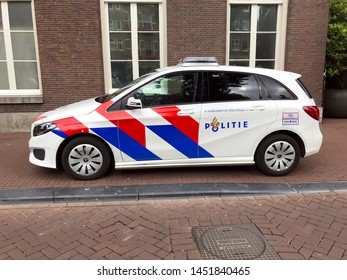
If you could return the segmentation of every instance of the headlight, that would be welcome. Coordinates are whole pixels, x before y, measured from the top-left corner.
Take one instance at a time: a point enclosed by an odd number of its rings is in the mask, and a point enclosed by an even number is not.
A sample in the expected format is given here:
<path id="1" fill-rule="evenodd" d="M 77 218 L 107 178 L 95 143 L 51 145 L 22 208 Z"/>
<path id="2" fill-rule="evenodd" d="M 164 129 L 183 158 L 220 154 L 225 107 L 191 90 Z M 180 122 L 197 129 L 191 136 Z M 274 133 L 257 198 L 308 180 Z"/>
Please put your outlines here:
<path id="1" fill-rule="evenodd" d="M 49 132 L 56 128 L 58 126 L 55 123 L 51 122 L 45 122 L 47 123 L 43 123 L 34 127 L 33 132 L 33 136 L 39 136 Z"/>

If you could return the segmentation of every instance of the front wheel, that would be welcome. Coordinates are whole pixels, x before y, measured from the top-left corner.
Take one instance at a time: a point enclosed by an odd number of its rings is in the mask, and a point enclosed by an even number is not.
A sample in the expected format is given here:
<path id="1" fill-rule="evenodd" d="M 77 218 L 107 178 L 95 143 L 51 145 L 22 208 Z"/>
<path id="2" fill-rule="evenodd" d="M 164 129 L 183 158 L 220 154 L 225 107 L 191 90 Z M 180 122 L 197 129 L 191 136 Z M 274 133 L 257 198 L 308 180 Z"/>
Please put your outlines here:
<path id="1" fill-rule="evenodd" d="M 255 156 L 255 162 L 258 168 L 264 173 L 268 175 L 275 176 L 281 176 L 286 175 L 292 171 L 297 165 L 300 159 L 300 149 L 298 143 L 291 137 L 287 135 L 283 134 L 279 134 L 268 137 L 264 140 L 259 146 Z"/>
<path id="2" fill-rule="evenodd" d="M 99 140 L 92 137 L 87 136 L 83 136 L 72 140 L 72 141 L 67 144 L 62 153 L 62 164 L 65 171 L 67 173 L 74 178 L 80 180 L 92 180 L 97 179 L 104 175 L 108 171 L 110 166 L 111 160 L 108 148 L 104 143 Z"/>

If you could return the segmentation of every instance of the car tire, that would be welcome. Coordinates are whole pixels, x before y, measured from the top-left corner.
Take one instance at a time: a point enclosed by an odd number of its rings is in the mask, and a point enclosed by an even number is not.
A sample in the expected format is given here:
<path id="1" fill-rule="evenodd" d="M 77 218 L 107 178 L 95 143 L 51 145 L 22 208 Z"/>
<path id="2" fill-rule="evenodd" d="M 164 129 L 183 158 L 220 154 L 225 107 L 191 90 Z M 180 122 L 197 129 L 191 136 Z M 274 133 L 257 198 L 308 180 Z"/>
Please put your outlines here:
<path id="1" fill-rule="evenodd" d="M 300 159 L 300 148 L 296 140 L 289 136 L 284 134 L 279 134 L 270 136 L 261 142 L 257 150 L 255 157 L 255 162 L 257 167 L 264 173 L 268 175 L 275 176 L 282 176 L 286 175 L 292 171 L 297 165 Z"/>
<path id="2" fill-rule="evenodd" d="M 72 140 L 67 144 L 62 153 L 62 165 L 66 173 L 72 177 L 79 180 L 92 180 L 97 179 L 103 176 L 110 168 L 111 159 L 110 154 L 108 147 L 104 143 L 97 139 L 89 136 L 82 136 L 84 137 L 79 137 Z"/>

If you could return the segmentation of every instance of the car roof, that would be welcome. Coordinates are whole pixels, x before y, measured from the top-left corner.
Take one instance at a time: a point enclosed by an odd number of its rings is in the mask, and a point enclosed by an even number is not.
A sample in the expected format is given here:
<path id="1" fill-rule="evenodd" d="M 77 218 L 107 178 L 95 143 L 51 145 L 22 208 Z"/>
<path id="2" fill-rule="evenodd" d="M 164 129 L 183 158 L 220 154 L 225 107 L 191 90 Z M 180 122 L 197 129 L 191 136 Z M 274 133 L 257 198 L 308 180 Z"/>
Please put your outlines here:
<path id="1" fill-rule="evenodd" d="M 285 76 L 289 74 L 295 79 L 301 78 L 301 74 L 286 71 L 271 69 L 263 68 L 249 67 L 237 66 L 217 65 L 199 64 L 195 64 L 189 63 L 189 65 L 180 64 L 173 66 L 165 67 L 156 69 L 157 72 L 173 72 L 182 70 L 183 71 L 228 71 L 235 72 L 248 73 L 268 76 L 272 77 L 277 78 Z"/>

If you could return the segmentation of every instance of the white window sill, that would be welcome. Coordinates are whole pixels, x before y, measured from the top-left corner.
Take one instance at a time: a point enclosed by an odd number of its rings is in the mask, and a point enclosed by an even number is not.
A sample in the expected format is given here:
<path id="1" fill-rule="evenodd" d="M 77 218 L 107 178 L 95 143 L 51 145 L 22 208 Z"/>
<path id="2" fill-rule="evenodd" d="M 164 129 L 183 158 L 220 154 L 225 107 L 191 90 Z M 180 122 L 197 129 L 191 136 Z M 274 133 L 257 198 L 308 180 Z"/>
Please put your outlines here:
<path id="1" fill-rule="evenodd" d="M 38 96 L 30 95 L 26 95 L 28 96 L 22 95 L 24 96 L 19 95 L 7 96 L 1 96 L 0 94 L 0 104 L 26 104 L 43 103 L 43 99 L 42 95 L 36 95 Z"/>

